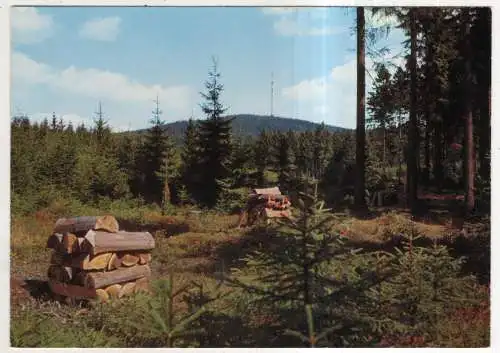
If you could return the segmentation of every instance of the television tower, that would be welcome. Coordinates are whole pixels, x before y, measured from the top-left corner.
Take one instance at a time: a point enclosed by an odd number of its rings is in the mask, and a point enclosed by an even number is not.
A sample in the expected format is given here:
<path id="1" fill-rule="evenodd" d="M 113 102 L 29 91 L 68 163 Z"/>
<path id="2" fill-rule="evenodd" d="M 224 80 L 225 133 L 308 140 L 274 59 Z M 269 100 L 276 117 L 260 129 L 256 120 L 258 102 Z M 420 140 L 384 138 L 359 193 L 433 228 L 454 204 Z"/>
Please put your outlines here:
<path id="1" fill-rule="evenodd" d="M 274 101 L 274 82 L 275 84 L 274 78 L 274 74 L 272 71 L 271 76 L 271 98 L 270 102 L 271 102 L 270 116 L 273 117 Z"/>

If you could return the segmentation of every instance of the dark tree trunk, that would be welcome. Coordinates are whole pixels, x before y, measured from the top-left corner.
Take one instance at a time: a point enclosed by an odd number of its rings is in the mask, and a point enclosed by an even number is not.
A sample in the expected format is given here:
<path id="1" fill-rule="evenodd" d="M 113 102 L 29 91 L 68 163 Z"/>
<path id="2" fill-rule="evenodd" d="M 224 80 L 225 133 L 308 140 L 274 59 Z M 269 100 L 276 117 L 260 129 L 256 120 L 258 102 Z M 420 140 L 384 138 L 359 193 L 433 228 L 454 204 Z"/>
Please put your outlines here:
<path id="1" fill-rule="evenodd" d="M 478 81 L 480 89 L 480 96 L 478 100 L 481 102 L 480 111 L 480 125 L 478 150 L 480 164 L 479 167 L 479 174 L 482 180 L 490 180 L 490 176 L 491 160 L 489 155 L 491 150 L 491 93 L 491 10 L 488 8 L 484 8 L 479 11 L 480 21 L 485 24 L 481 31 L 489 34 L 484 40 L 485 46 L 482 61 L 485 66 L 478 76 Z"/>
<path id="2" fill-rule="evenodd" d="M 492 90 L 488 89 L 487 99 L 480 112 L 481 133 L 479 141 L 479 160 L 480 158 L 479 174 L 483 180 L 490 180 L 490 175 L 491 161 L 489 157 L 491 147 L 491 143 L 490 139 L 491 131 L 490 120 L 491 122 L 490 111 L 490 101 L 491 91 Z"/>
<path id="3" fill-rule="evenodd" d="M 408 195 L 408 207 L 411 209 L 412 213 L 416 213 L 417 201 L 418 164 L 417 158 L 419 155 L 418 151 L 417 130 L 417 116 L 416 112 L 417 104 L 417 77 L 416 54 L 417 48 L 416 46 L 417 34 L 415 14 L 415 9 L 409 9 L 410 25 L 411 49 L 409 67 L 410 65 L 410 114 L 408 144 L 407 173 Z"/>
<path id="4" fill-rule="evenodd" d="M 361 211 L 366 209 L 365 192 L 365 26 L 364 7 L 358 7 L 357 10 L 357 114 L 356 137 L 356 173 L 355 196 L 355 205 L 357 209 Z"/>
<path id="5" fill-rule="evenodd" d="M 431 155 L 430 148 L 430 114 L 431 113 L 427 112 L 426 122 L 425 133 L 424 157 L 424 164 L 423 181 L 425 185 L 429 185 L 430 175 L 430 153 Z"/>
<path id="6" fill-rule="evenodd" d="M 471 56 L 470 39 L 470 18 L 467 14 L 464 19 L 465 33 L 465 74 L 466 78 L 465 83 L 465 94 L 466 92 L 465 103 L 465 155 L 466 159 L 465 164 L 465 191 L 466 195 L 465 200 L 465 210 L 467 215 L 473 211 L 475 204 L 475 192 L 474 183 L 476 167 L 475 166 L 475 152 L 473 128 L 472 96 L 473 98 L 472 85 Z"/>
<path id="7" fill-rule="evenodd" d="M 443 143 L 442 124 L 441 120 L 434 123 L 435 126 L 434 131 L 434 153 L 433 168 L 434 184 L 438 189 L 442 189 L 443 185 L 443 176 L 444 178 L 442 159 L 443 161 Z"/>

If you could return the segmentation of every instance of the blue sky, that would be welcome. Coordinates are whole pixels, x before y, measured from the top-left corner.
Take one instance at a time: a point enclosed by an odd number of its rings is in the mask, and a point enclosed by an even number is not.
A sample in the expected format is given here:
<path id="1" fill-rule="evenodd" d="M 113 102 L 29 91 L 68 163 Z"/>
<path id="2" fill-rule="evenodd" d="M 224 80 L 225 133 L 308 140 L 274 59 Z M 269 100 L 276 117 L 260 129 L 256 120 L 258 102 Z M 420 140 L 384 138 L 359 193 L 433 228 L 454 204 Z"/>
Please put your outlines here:
<path id="1" fill-rule="evenodd" d="M 117 130 L 146 128 L 158 94 L 164 120 L 168 122 L 185 119 L 193 114 L 195 118 L 204 118 L 199 107 L 212 56 L 217 57 L 225 90 L 222 96 L 223 103 L 229 107 L 228 113 L 270 114 L 270 76 L 274 74 L 274 115 L 297 118 L 351 128 L 355 126 L 355 107 L 356 85 L 355 52 L 356 38 L 352 31 L 355 21 L 355 10 L 344 8 L 318 8 L 314 9 L 207 7 L 202 8 L 86 7 L 13 8 L 11 14 L 12 56 L 12 114 L 25 113 L 36 121 L 54 113 L 76 124 L 82 121 L 91 125 L 99 100 L 110 126 Z M 388 45 L 394 54 L 401 52 L 402 33 L 396 30 L 379 45 Z M 374 26 L 381 25 L 382 19 L 369 17 L 368 22 Z M 394 64 L 400 64 L 402 59 L 393 59 Z"/>

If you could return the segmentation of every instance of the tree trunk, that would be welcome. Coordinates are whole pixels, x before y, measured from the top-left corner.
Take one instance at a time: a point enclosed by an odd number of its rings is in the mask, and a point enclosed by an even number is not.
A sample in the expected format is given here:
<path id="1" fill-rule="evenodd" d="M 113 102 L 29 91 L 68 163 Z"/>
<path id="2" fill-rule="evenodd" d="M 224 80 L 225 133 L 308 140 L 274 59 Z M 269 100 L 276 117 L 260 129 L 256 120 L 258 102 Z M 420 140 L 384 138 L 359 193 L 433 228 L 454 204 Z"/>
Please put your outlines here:
<path id="1" fill-rule="evenodd" d="M 476 167 L 475 166 L 475 152 L 473 128 L 472 97 L 473 97 L 472 86 L 471 58 L 470 37 L 470 17 L 465 15 L 464 27 L 465 25 L 465 44 L 466 50 L 465 54 L 466 58 L 465 63 L 465 72 L 466 78 L 465 82 L 466 86 L 466 91 L 465 124 L 465 147 L 466 161 L 465 165 L 466 169 L 465 182 L 465 190 L 466 194 L 465 201 L 465 207 L 466 215 L 469 215 L 473 210 L 475 206 L 475 188 L 474 183 Z"/>
<path id="2" fill-rule="evenodd" d="M 133 281 L 140 278 L 145 277 L 150 277 L 151 271 L 148 265 L 141 265 L 128 268 L 121 268 L 114 271 L 106 272 L 87 272 L 83 279 L 83 286 L 87 288 L 101 288 L 116 284 Z"/>
<path id="3" fill-rule="evenodd" d="M 384 172 L 387 173 L 386 153 L 386 127 L 384 123 L 383 130 L 383 158 L 382 156 L 383 166 Z"/>
<path id="4" fill-rule="evenodd" d="M 53 249 L 58 252 L 63 252 L 63 244 L 62 246 L 63 235 L 61 234 L 56 233 L 54 234 L 53 234 L 48 238 L 46 247 L 49 248 Z"/>
<path id="5" fill-rule="evenodd" d="M 431 155 L 430 148 L 430 143 L 431 145 L 430 136 L 430 117 L 431 115 L 429 111 L 427 111 L 426 123 L 425 132 L 424 158 L 424 162 L 425 168 L 424 166 L 423 180 L 426 186 L 427 185 L 429 184 L 430 176 L 430 153 Z"/>
<path id="6" fill-rule="evenodd" d="M 65 253 L 70 254 L 74 253 L 78 253 L 80 250 L 80 245 L 78 240 L 80 240 L 75 234 L 69 233 L 65 233 L 64 235 L 63 233 L 62 244 Z"/>
<path id="7" fill-rule="evenodd" d="M 410 23 L 410 39 L 411 43 L 410 62 L 410 115 L 408 141 L 407 166 L 407 174 L 408 194 L 407 203 L 413 214 L 416 212 L 417 203 L 418 167 L 417 158 L 419 155 L 418 151 L 417 130 L 417 117 L 416 113 L 417 105 L 417 71 L 416 60 L 417 42 L 416 16 L 415 9 L 411 8 L 409 11 Z"/>
<path id="8" fill-rule="evenodd" d="M 122 231 L 118 233 L 110 233 L 95 231 L 89 231 L 85 237 L 85 241 L 81 247 L 83 251 L 94 255 L 105 252 L 127 251 L 140 250 L 152 250 L 155 246 L 155 240 L 149 232 L 126 232 Z"/>
<path id="9" fill-rule="evenodd" d="M 490 111 L 491 103 L 491 87 L 488 88 L 487 96 L 480 110 L 480 123 L 481 125 L 479 143 L 479 158 L 480 162 L 479 167 L 479 175 L 483 181 L 490 181 L 490 176 L 491 160 L 490 158 L 491 142 L 490 138 L 491 134 L 491 124 L 490 126 L 491 118 Z"/>
<path id="10" fill-rule="evenodd" d="M 73 268 L 69 267 L 55 265 L 51 265 L 48 270 L 48 277 L 49 279 L 53 279 L 59 282 L 66 283 L 70 283 L 73 278 L 75 274 L 75 270 Z"/>
<path id="11" fill-rule="evenodd" d="M 367 207 L 365 197 L 365 26 L 364 7 L 357 7 L 357 114 L 356 137 L 356 173 L 355 196 L 355 205 L 358 210 L 365 210 Z"/>
<path id="12" fill-rule="evenodd" d="M 114 217 L 110 215 L 95 217 L 97 216 L 87 216 L 68 218 L 62 218 L 57 220 L 53 232 L 56 233 L 73 233 L 79 235 L 84 235 L 87 231 L 92 230 L 100 230 L 109 232 L 113 233 L 119 231 L 119 225 L 117 221 Z"/>
<path id="13" fill-rule="evenodd" d="M 443 166 L 442 162 L 443 158 L 443 150 L 442 121 L 437 121 L 433 124 L 435 124 L 434 133 L 433 138 L 434 136 L 433 146 L 434 144 L 433 167 L 434 184 L 438 189 L 442 189 L 443 185 Z"/>

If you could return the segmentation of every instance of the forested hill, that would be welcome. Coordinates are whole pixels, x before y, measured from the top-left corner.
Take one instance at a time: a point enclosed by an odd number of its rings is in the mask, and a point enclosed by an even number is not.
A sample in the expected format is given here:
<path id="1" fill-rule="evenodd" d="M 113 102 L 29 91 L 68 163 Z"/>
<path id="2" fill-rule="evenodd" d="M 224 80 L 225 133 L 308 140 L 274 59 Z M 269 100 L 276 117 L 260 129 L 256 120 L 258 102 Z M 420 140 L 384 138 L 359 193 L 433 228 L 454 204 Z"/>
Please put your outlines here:
<path id="1" fill-rule="evenodd" d="M 289 130 L 300 132 L 313 130 L 320 125 L 319 124 L 304 120 L 289 118 L 247 114 L 236 115 L 228 116 L 228 118 L 234 118 L 232 125 L 234 134 L 241 135 L 257 136 L 261 130 L 274 130 L 282 132 L 285 132 Z M 182 136 L 186 128 L 188 122 L 186 120 L 165 124 L 164 126 L 177 138 Z M 326 129 L 332 132 L 341 131 L 346 131 L 347 129 L 335 126 L 325 125 Z M 144 130 L 138 130 L 139 133 L 146 131 Z"/>

